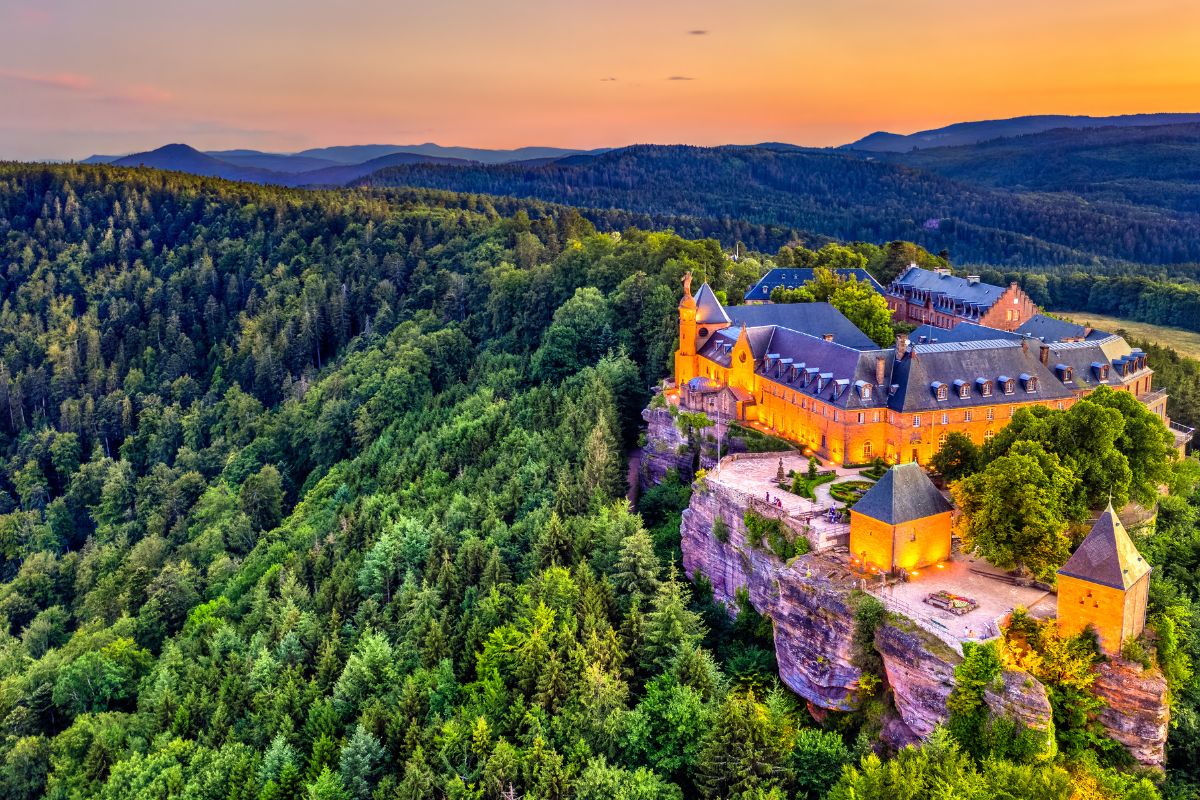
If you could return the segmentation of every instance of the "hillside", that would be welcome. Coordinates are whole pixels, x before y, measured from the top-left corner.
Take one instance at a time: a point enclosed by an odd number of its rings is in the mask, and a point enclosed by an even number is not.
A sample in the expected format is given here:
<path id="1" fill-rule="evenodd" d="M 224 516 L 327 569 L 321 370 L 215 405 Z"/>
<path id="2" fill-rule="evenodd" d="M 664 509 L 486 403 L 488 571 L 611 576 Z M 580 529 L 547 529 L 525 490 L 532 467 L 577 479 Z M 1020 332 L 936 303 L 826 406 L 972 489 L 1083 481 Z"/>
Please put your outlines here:
<path id="1" fill-rule="evenodd" d="M 1016 191 L 976 185 L 847 152 L 745 147 L 634 146 L 596 156 L 577 156 L 541 166 L 512 165 L 447 167 L 414 165 L 383 170 L 360 182 L 370 187 L 404 185 L 533 198 L 594 208 L 614 208 L 711 220 L 738 219 L 843 239 L 875 242 L 910 238 L 934 252 L 947 249 L 955 262 L 1006 265 L 1076 264 L 1120 260 L 1147 263 L 1171 263 L 1200 260 L 1200 216 L 1142 208 L 1125 202 L 1085 201 L 1070 194 Z"/>
<path id="2" fill-rule="evenodd" d="M 1200 113 L 1164 113 L 1160 114 L 1135 114 L 1103 117 L 1060 115 L 1035 115 L 1004 119 L 955 123 L 940 128 L 908 134 L 896 134 L 883 131 L 875 132 L 842 148 L 867 152 L 898 153 L 934 147 L 943 147 L 973 144 L 998 138 L 1028 135 L 1058 128 L 1084 129 L 1098 127 L 1149 126 L 1200 122 Z"/>
<path id="3" fill-rule="evenodd" d="M 956 147 L 935 147 L 886 156 L 887 160 L 969 183 L 1024 191 L 1067 192 L 1096 200 L 1162 207 L 1190 213 L 1200 212 L 1200 123 L 1143 127 L 1106 127 L 1077 130 L 1062 129 Z"/>

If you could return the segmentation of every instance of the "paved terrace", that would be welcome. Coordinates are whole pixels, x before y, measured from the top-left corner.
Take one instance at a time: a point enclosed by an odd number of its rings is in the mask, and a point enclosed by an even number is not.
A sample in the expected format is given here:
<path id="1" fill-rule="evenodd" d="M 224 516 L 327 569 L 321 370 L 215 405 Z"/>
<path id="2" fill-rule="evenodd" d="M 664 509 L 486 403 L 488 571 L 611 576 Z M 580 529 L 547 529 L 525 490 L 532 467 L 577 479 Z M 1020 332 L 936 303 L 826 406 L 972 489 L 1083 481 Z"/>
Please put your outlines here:
<path id="1" fill-rule="evenodd" d="M 1034 586 L 1017 586 L 1007 574 L 984 561 L 956 552 L 948 562 L 911 574 L 907 582 L 894 579 L 886 583 L 881 575 L 865 573 L 852 559 L 846 546 L 836 546 L 813 557 L 813 571 L 842 585 L 858 587 L 879 598 L 889 610 L 908 617 L 961 653 L 963 641 L 985 640 L 999 635 L 999 623 L 1014 607 L 1022 606 L 1038 617 L 1054 616 L 1056 595 Z M 772 506 L 777 497 L 784 513 L 801 525 L 808 525 L 818 543 L 849 536 L 847 524 L 828 522 L 827 509 L 840 505 L 829 496 L 830 482 L 816 488 L 816 503 L 777 488 L 776 479 L 780 457 L 784 470 L 807 471 L 808 458 L 799 453 L 758 453 L 727 456 L 721 460 L 720 470 L 709 470 L 708 479 L 754 499 L 756 507 L 770 494 Z M 928 595 L 942 590 L 974 600 L 979 606 L 960 616 L 924 602 Z M 839 477 L 833 483 L 858 477 L 859 469 L 825 466 L 835 470 Z"/>

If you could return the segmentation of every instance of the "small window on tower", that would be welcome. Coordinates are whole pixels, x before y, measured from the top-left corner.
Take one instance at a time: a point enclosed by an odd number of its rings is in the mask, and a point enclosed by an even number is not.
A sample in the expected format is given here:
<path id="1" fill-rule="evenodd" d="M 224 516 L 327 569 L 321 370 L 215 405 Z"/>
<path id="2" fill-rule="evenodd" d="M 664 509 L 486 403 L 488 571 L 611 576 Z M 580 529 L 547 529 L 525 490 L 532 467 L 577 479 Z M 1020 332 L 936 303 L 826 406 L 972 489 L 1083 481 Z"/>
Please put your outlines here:
<path id="1" fill-rule="evenodd" d="M 707 337 L 709 334 L 709 330 L 705 327 L 701 327 L 699 330 L 699 335 L 702 337 Z"/>

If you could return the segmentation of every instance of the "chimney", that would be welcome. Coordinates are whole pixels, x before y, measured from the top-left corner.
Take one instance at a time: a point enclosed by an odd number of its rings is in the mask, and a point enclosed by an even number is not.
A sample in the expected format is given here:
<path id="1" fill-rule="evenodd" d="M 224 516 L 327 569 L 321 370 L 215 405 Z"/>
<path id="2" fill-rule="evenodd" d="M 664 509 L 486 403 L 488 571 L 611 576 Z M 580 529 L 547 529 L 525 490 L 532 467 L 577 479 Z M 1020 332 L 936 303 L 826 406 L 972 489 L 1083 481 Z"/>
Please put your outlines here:
<path id="1" fill-rule="evenodd" d="M 884 384 L 886 363 L 884 357 L 877 357 L 875 367 L 875 384 L 881 386 Z"/>
<path id="2" fill-rule="evenodd" d="M 834 334 L 830 333 L 825 333 L 822 337 L 824 341 L 828 342 L 832 342 L 834 339 Z"/>
<path id="3" fill-rule="evenodd" d="M 1029 350 L 1028 339 L 1023 338 L 1021 342 L 1021 346 L 1023 351 L 1023 354 L 1027 355 Z"/>
<path id="4" fill-rule="evenodd" d="M 967 280 L 969 284 L 978 284 L 980 281 L 980 276 L 976 275 L 968 275 Z"/>
<path id="5" fill-rule="evenodd" d="M 895 347 L 897 360 L 903 359 L 908 347 L 909 341 L 906 334 L 901 333 L 896 335 L 896 343 Z"/>
<path id="6" fill-rule="evenodd" d="M 1042 344 L 1040 347 L 1040 361 L 1044 366 L 1048 366 L 1049 355 L 1050 351 L 1050 346 L 1046 344 Z"/>
<path id="7" fill-rule="evenodd" d="M 1088 325 L 1083 325 L 1083 338 L 1087 338 L 1094 330 Z"/>

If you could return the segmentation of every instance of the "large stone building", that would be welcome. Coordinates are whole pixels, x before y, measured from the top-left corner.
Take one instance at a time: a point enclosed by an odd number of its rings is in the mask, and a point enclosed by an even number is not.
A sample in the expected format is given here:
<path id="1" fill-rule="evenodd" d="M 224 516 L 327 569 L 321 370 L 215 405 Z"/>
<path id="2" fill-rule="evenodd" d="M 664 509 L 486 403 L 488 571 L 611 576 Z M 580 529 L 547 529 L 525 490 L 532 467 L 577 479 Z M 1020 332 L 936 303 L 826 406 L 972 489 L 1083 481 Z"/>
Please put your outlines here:
<path id="1" fill-rule="evenodd" d="M 1140 555 L 1114 510 L 1110 504 L 1069 560 L 1057 572 L 1057 617 L 1060 634 L 1071 636 L 1090 626 L 1095 629 L 1103 649 L 1110 654 L 1119 654 L 1124 643 L 1142 634 L 1145 623 L 1150 566 Z"/>
<path id="2" fill-rule="evenodd" d="M 997 329 L 1013 331 L 1039 312 L 1037 307 L 1025 292 L 1014 282 L 1007 288 L 982 283 L 977 276 L 956 277 L 947 269 L 928 270 L 912 265 L 886 288 L 885 297 L 897 320 L 918 325 L 928 325 L 938 328 L 952 328 L 961 322 L 971 322 Z"/>
<path id="3" fill-rule="evenodd" d="M 947 560 L 951 555 L 952 532 L 952 506 L 938 490 L 923 469 L 914 462 L 892 467 L 851 507 L 849 545 L 851 554 L 867 568 L 875 568 L 885 573 L 903 570 L 910 572 Z"/>
<path id="4" fill-rule="evenodd" d="M 836 463 L 857 464 L 881 457 L 893 462 L 928 462 L 950 432 L 963 432 L 979 444 L 989 440 L 1022 406 L 1065 408 L 1100 385 L 1134 393 L 1165 420 L 1165 393 L 1154 391 L 1145 353 L 1129 346 L 1121 336 L 1091 332 L 1086 336 L 1050 341 L 963 322 L 952 330 L 926 328 L 912 339 L 899 336 L 894 345 L 880 348 L 828 303 L 723 306 L 706 284 L 693 297 L 688 276 L 679 310 L 680 342 L 675 357 L 675 384 L 681 391 L 688 385 L 686 405 L 704 411 L 703 399 L 726 385 L 733 391 L 720 401 L 723 409 L 736 411 L 736 417 L 807 445 L 817 454 Z M 696 377 L 707 381 L 689 384 Z"/>

